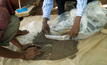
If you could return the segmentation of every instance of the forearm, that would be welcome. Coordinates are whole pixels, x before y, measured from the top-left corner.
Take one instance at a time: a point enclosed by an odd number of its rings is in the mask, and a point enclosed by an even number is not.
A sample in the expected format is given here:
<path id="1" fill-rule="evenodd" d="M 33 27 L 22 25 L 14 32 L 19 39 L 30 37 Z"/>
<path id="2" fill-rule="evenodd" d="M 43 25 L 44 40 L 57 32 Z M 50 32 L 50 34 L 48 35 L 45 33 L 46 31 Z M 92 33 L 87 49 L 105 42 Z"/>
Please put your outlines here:
<path id="1" fill-rule="evenodd" d="M 46 23 L 47 25 L 47 20 L 49 19 L 45 17 L 44 19 L 43 17 L 43 22 L 41 23 Z"/>
<path id="2" fill-rule="evenodd" d="M 75 23 L 76 23 L 80 24 L 81 18 L 80 16 L 76 16 L 74 24 Z"/>
<path id="3" fill-rule="evenodd" d="M 67 33 L 71 36 L 68 37 L 71 39 L 76 37 L 74 36 L 77 36 L 79 32 L 80 27 L 80 23 L 81 17 L 80 16 L 76 16 L 75 21 L 69 33 Z"/>
<path id="4" fill-rule="evenodd" d="M 5 48 L 0 46 L 0 55 L 1 57 L 12 58 L 19 58 L 24 59 L 24 53 L 19 52 L 15 52 Z"/>

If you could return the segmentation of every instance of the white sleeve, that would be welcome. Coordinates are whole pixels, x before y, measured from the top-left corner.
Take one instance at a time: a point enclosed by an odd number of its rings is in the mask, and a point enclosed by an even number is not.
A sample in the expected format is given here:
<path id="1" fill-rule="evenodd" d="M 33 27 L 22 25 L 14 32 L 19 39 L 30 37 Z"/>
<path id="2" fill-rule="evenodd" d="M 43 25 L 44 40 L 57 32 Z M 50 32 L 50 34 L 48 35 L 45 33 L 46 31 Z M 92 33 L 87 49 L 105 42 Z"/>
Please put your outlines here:
<path id="1" fill-rule="evenodd" d="M 50 17 L 50 14 L 53 7 L 53 0 L 44 0 L 42 8 L 43 12 L 43 19 L 44 17 L 48 18 L 49 21 Z"/>
<path id="2" fill-rule="evenodd" d="M 86 7 L 87 1 L 88 0 L 77 0 L 77 11 L 76 16 L 81 16 L 82 17 L 84 13 Z"/>

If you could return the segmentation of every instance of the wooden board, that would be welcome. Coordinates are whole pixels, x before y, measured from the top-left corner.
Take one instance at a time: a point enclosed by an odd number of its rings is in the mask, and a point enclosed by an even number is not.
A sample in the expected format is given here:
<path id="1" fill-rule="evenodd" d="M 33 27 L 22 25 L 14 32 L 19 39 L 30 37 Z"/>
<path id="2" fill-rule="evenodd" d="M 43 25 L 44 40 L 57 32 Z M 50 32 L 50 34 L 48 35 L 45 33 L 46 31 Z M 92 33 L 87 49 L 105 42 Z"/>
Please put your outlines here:
<path id="1" fill-rule="evenodd" d="M 28 11 L 23 12 L 19 13 L 16 11 L 15 10 L 15 15 L 19 17 L 23 17 L 28 16 L 32 13 L 33 8 L 36 8 L 39 4 L 41 0 L 36 0 L 36 5 L 32 5 L 28 7 Z"/>
<path id="2" fill-rule="evenodd" d="M 107 0 L 100 0 L 102 4 L 107 4 Z"/>
<path id="3" fill-rule="evenodd" d="M 16 14 L 15 15 L 19 17 L 29 16 L 32 10 L 35 6 L 36 5 L 32 5 L 28 7 L 28 11 L 23 12 L 19 13 L 16 11 L 15 12 Z"/>

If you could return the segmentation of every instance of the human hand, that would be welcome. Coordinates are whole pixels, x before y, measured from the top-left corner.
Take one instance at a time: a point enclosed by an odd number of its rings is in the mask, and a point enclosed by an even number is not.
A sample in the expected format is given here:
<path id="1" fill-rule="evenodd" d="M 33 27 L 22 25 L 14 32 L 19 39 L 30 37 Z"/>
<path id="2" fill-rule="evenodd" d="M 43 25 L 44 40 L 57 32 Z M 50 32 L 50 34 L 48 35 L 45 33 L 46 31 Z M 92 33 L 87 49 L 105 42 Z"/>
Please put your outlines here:
<path id="1" fill-rule="evenodd" d="M 80 26 L 80 21 L 81 17 L 77 16 L 75 20 L 74 24 L 71 29 L 69 33 L 68 34 L 70 35 L 69 39 L 72 39 L 72 36 L 74 39 L 76 35 L 77 36 L 79 32 Z"/>
<path id="2" fill-rule="evenodd" d="M 39 45 L 34 44 L 30 43 L 29 44 L 23 45 L 21 49 L 23 51 L 27 50 L 29 47 L 34 47 L 41 48 L 41 46 Z"/>
<path id="3" fill-rule="evenodd" d="M 45 34 L 47 34 L 47 31 L 50 35 L 51 33 L 50 32 L 50 28 L 48 24 L 47 23 L 47 18 L 44 18 L 42 28 L 42 32 Z"/>
<path id="4" fill-rule="evenodd" d="M 36 54 L 40 54 L 40 51 L 36 48 L 38 47 L 30 47 L 32 48 L 28 48 L 24 53 L 24 58 L 23 59 L 25 60 L 29 59 L 33 56 L 38 55 Z"/>

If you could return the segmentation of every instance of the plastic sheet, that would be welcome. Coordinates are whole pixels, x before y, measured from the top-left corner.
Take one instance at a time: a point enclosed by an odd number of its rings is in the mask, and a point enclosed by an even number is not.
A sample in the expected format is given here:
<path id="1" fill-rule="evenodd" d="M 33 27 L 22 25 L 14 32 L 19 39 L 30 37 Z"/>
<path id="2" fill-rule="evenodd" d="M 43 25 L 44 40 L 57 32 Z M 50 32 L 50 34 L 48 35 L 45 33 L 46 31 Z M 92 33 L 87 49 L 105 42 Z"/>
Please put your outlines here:
<path id="1" fill-rule="evenodd" d="M 89 37 L 93 35 L 94 35 L 94 34 L 99 32 L 101 28 L 103 28 L 107 20 L 107 15 L 106 17 L 107 11 L 105 8 L 99 7 L 103 5 L 99 2 L 101 1 L 96 1 L 89 3 L 86 7 L 85 12 L 81 20 L 80 26 L 80 30 L 78 36 L 72 39 L 84 39 Z M 70 30 L 72 27 L 74 23 L 76 15 L 76 9 L 72 9 L 68 15 L 66 12 L 57 17 L 56 19 L 49 23 L 51 35 L 46 35 L 46 38 L 58 40 L 69 40 L 69 35 L 67 35 Z"/>
<path id="2" fill-rule="evenodd" d="M 106 29 L 101 29 L 101 32 L 95 35 L 94 35 L 87 39 L 81 40 L 79 40 L 79 42 L 77 46 L 78 52 L 76 53 L 76 57 L 73 59 L 71 59 L 69 58 L 73 56 L 71 54 L 69 57 L 69 55 L 65 58 L 64 58 L 57 60 L 49 60 L 48 58 L 45 60 L 46 59 L 42 60 L 44 59 L 40 60 L 28 60 L 16 59 L 12 59 L 8 58 L 0 57 L 0 65 L 107 65 L 107 57 L 106 59 L 107 53 L 107 42 L 106 44 L 107 40 L 107 24 L 106 27 L 105 25 Z M 22 30 L 24 29 L 25 31 L 25 29 L 30 31 L 30 33 L 26 35 L 17 37 L 20 43 L 23 44 L 32 43 L 32 40 L 35 38 L 33 37 L 38 35 L 36 34 L 41 31 L 42 27 L 42 16 L 32 16 L 28 17 L 24 18 L 25 19 L 21 22 L 21 26 L 20 29 Z M 55 57 L 68 53 L 69 50 L 71 52 L 75 50 L 71 50 L 67 47 L 71 47 L 72 49 L 72 45 L 66 46 L 68 43 L 64 45 L 64 44 L 63 40 L 62 43 L 55 43 L 57 44 L 55 48 L 53 48 L 52 52 L 55 49 L 59 49 L 56 51 L 60 51 L 63 52 L 64 46 L 66 49 L 65 48 L 66 52 L 65 53 L 61 53 L 59 52 L 58 55 L 57 53 Z M 18 49 L 20 48 L 18 48 L 14 45 L 10 44 L 9 49 L 16 51 L 20 50 Z M 52 48 L 51 45 L 46 45 L 46 43 L 43 43 L 43 47 L 45 45 L 48 47 Z M 51 20 L 52 20 L 57 16 L 50 16 L 52 17 Z M 48 53 L 50 49 L 47 49 L 47 51 Z M 39 42 L 41 40 L 40 38 Z M 47 56 L 50 57 L 50 56 L 51 55 Z M 60 45 L 60 49 L 59 47 Z"/>

